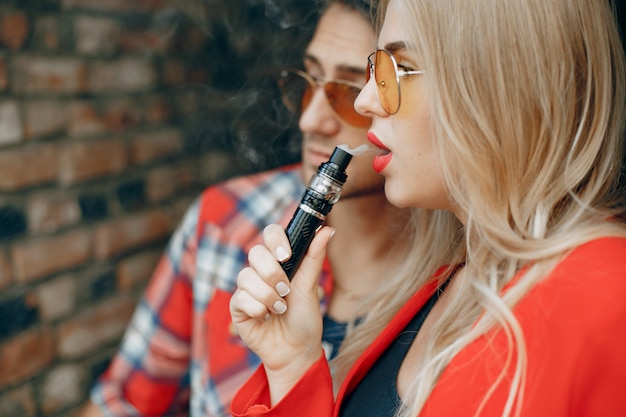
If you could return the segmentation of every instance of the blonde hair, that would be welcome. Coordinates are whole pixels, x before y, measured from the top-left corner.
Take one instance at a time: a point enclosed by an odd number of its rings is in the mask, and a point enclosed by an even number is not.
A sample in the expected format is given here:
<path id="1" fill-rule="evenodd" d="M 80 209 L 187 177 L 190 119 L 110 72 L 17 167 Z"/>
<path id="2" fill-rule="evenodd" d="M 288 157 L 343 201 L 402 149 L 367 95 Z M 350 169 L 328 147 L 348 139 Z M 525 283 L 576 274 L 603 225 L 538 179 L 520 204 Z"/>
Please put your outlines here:
<path id="1" fill-rule="evenodd" d="M 511 309 L 571 250 L 585 242 L 603 236 L 626 236 L 624 224 L 608 220 L 624 209 L 617 182 L 622 164 L 625 111 L 625 71 L 624 54 L 613 14 L 606 0 L 396 0 L 401 31 L 424 69 L 435 137 L 441 156 L 442 169 L 449 191 L 465 220 L 463 227 L 451 213 L 416 209 L 411 231 L 414 235 L 412 255 L 400 274 L 391 278 L 362 310 L 369 312 L 363 324 L 352 329 L 333 365 L 337 386 L 344 379 L 351 365 L 413 293 L 431 279 L 434 271 L 442 265 L 467 264 L 460 290 L 429 333 L 423 362 L 417 372 L 400 416 L 417 416 L 450 360 L 474 339 L 497 326 L 505 332 L 509 345 L 509 360 L 492 389 L 502 382 L 507 369 L 513 369 L 508 399 L 501 415 L 519 415 L 525 387 L 526 351 L 523 332 Z M 503 295 L 501 289 L 525 266 L 525 274 Z M 384 14 L 389 0 L 378 6 Z"/>

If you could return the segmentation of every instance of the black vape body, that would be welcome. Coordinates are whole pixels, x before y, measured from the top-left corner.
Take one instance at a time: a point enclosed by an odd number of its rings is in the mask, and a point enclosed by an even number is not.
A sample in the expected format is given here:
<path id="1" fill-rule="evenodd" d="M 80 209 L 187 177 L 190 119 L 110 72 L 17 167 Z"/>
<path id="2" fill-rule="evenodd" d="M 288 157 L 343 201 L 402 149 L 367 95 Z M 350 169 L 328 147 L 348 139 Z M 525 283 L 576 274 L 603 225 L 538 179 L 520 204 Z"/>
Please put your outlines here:
<path id="1" fill-rule="evenodd" d="M 328 161 L 320 165 L 317 171 L 310 180 L 297 209 L 287 227 L 286 232 L 289 239 L 293 255 L 286 261 L 281 264 L 290 281 L 301 263 L 316 232 L 323 224 L 333 206 L 340 198 L 343 185 L 347 178 L 345 170 L 353 155 L 337 146 Z"/>

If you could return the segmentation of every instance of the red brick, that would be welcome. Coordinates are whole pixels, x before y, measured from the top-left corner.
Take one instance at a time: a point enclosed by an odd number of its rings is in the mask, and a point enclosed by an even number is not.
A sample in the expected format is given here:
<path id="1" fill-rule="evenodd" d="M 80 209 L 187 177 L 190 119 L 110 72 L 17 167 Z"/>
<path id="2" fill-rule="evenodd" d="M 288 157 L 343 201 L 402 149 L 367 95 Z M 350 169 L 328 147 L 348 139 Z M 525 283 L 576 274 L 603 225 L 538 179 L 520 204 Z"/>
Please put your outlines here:
<path id="1" fill-rule="evenodd" d="M 31 146 L 4 150 L 0 153 L 0 190 L 8 191 L 38 184 L 46 183 L 55 180 L 58 174 L 58 153 L 56 147 L 51 144 L 39 144 Z"/>
<path id="2" fill-rule="evenodd" d="M 57 134 L 65 131 L 68 122 L 67 103 L 61 100 L 47 99 L 42 100 L 36 100 L 28 101 L 24 104 L 25 120 L 24 134 L 28 138 L 44 135 Z"/>
<path id="3" fill-rule="evenodd" d="M 14 265 L 15 280 L 19 282 L 29 282 L 63 270 L 78 266 L 90 259 L 92 254 L 92 235 L 90 231 L 84 230 L 74 230 L 58 236 L 35 239 L 12 246 L 12 258 Z"/>
<path id="4" fill-rule="evenodd" d="M 103 118 L 106 128 L 111 131 L 125 131 L 137 127 L 142 122 L 142 106 L 133 99 L 129 98 L 117 98 L 107 100 L 104 105 Z"/>
<path id="5" fill-rule="evenodd" d="M 50 321 L 64 316 L 72 312 L 76 304 L 76 298 L 77 288 L 76 281 L 70 276 L 64 276 L 44 283 L 37 286 L 36 291 L 37 304 L 40 318 L 44 321 Z"/>
<path id="6" fill-rule="evenodd" d="M 241 168 L 236 158 L 231 153 L 223 152 L 211 152 L 202 156 L 196 175 L 202 183 L 212 183 L 220 179 L 235 173 L 238 172 Z"/>
<path id="7" fill-rule="evenodd" d="M 12 274 L 10 262 L 5 253 L 0 252 L 0 291 L 9 286 L 12 281 Z"/>
<path id="8" fill-rule="evenodd" d="M 100 225 L 96 228 L 94 240 L 95 244 L 95 257 L 100 260 L 105 260 L 124 251 L 152 242 L 165 237 L 172 231 L 172 220 L 164 211 L 158 210 L 154 210 L 132 216 L 108 222 Z"/>
<path id="9" fill-rule="evenodd" d="M 113 61 L 102 61 L 96 62 L 91 66 L 90 77 L 90 90 L 97 93 L 124 92 L 144 91 L 152 88 L 156 85 L 157 79 L 157 75 L 152 62 L 148 59 L 135 57 L 126 57 Z"/>
<path id="10" fill-rule="evenodd" d="M 176 200 L 171 208 L 172 213 L 172 217 L 176 223 L 179 223 L 182 218 L 189 208 L 189 207 L 194 201 L 196 197 L 195 195 L 188 195 L 184 196 L 179 196 Z"/>
<path id="11" fill-rule="evenodd" d="M 80 16 L 75 19 L 74 26 L 74 35 L 76 39 L 76 49 L 81 54 L 92 56 L 109 56 L 114 54 L 117 50 L 118 40 L 122 31 L 120 25 L 117 21 L 108 18 L 89 16 Z"/>
<path id="12" fill-rule="evenodd" d="M 60 46 L 59 33 L 59 20 L 55 17 L 48 16 L 35 19 L 32 41 L 34 47 L 46 50 L 58 50 Z"/>
<path id="13" fill-rule="evenodd" d="M 146 98 L 140 107 L 144 109 L 144 118 L 147 123 L 152 124 L 162 124 L 170 121 L 172 112 L 169 104 L 165 98 L 161 96 L 153 95 Z"/>
<path id="14" fill-rule="evenodd" d="M 120 12 L 128 11 L 139 12 L 152 12 L 164 9 L 165 7 L 173 5 L 172 4 L 171 0 L 109 0 L 105 1 L 99 0 L 61 0 L 62 8 L 67 10 L 76 9 L 89 11 Z"/>
<path id="15" fill-rule="evenodd" d="M 83 392 L 83 388 L 82 383 L 86 377 L 86 371 L 83 367 L 73 364 L 67 364 L 53 368 L 44 380 L 41 389 L 40 398 L 42 410 L 45 415 L 49 415 L 69 406 L 77 404 L 82 400 Z"/>
<path id="16" fill-rule="evenodd" d="M 191 55 L 202 54 L 204 49 L 206 46 L 207 34 L 201 27 L 197 26 L 188 26 L 186 31 L 185 36 L 182 42 L 182 47 L 184 52 Z"/>
<path id="17" fill-rule="evenodd" d="M 134 309 L 136 303 L 135 299 L 129 296 L 118 296 L 94 307 L 91 307 L 76 317 L 59 325 L 57 334 L 59 355 L 64 358 L 75 358 L 91 352 L 103 345 L 120 339 Z"/>
<path id="18" fill-rule="evenodd" d="M 133 5 L 129 0 L 109 0 L 105 1 L 99 0 L 62 0 L 61 2 L 62 8 L 67 10 L 74 9 L 79 9 L 91 11 L 123 12 L 131 9 Z"/>
<path id="19" fill-rule="evenodd" d="M 154 202 L 159 202 L 167 199 L 175 194 L 177 190 L 176 178 L 175 173 L 175 167 L 170 166 L 160 168 L 150 171 L 146 178 L 146 195 L 149 201 Z"/>
<path id="20" fill-rule="evenodd" d="M 14 70 L 12 84 L 13 89 L 18 93 L 80 93 L 86 91 L 87 85 L 87 70 L 85 64 L 82 60 L 74 58 L 68 58 L 33 56 L 22 56 L 15 58 L 13 62 Z"/>
<path id="21" fill-rule="evenodd" d="M 12 100 L 0 101 L 0 145 L 16 143 L 22 140 L 23 136 L 22 122 L 17 102 Z"/>
<path id="22" fill-rule="evenodd" d="M 53 194 L 49 193 L 36 194 L 30 197 L 27 204 L 27 210 L 29 229 L 37 234 L 53 232 L 65 227 L 79 223 L 81 216 L 80 208 L 76 199 L 72 196 L 65 192 Z"/>
<path id="23" fill-rule="evenodd" d="M 187 76 L 186 74 L 187 70 L 185 64 L 181 60 L 174 58 L 169 58 L 163 63 L 162 72 L 162 78 L 165 85 L 171 86 L 175 86 L 183 84 L 187 80 Z"/>
<path id="24" fill-rule="evenodd" d="M 28 331 L 17 336 L 0 345 L 0 376 L 0 386 L 17 383 L 37 374 L 50 365 L 55 356 L 56 350 L 52 334 L 48 329 L 39 329 L 32 331 Z"/>
<path id="25" fill-rule="evenodd" d="M 17 11 L 7 11 L 0 12 L 0 43 L 4 44 L 6 47 L 12 50 L 18 50 L 23 46 L 29 32 L 29 22 L 27 17 L 23 12 Z"/>
<path id="26" fill-rule="evenodd" d="M 68 185 L 94 178 L 122 172 L 127 167 L 127 154 L 126 145 L 120 140 L 102 140 L 93 142 L 75 142 L 68 145 L 61 150 L 61 155 L 59 159 L 59 181 L 63 184 Z"/>
<path id="27" fill-rule="evenodd" d="M 127 258 L 118 263 L 116 271 L 118 287 L 121 290 L 127 292 L 139 287 L 145 286 L 152 274 L 161 256 L 162 252 L 159 250 L 143 252 Z"/>
<path id="28" fill-rule="evenodd" d="M 168 166 L 157 168 L 149 172 L 146 177 L 146 195 L 149 202 L 161 202 L 169 198 L 174 196 L 183 189 L 188 188 L 193 185 L 196 179 L 196 175 L 188 162 L 184 160 L 176 166 Z"/>
<path id="29" fill-rule="evenodd" d="M 163 54 L 170 50 L 172 46 L 173 37 L 171 35 L 171 28 L 167 27 L 161 27 L 159 33 L 155 30 L 147 31 L 126 31 L 122 33 L 119 39 L 119 46 L 122 51 L 129 53 L 142 53 Z"/>
<path id="30" fill-rule="evenodd" d="M 6 58 L 4 55 L 0 55 L 0 91 L 5 91 L 7 88 L 9 83 L 8 79 L 7 68 L 7 63 Z"/>
<path id="31" fill-rule="evenodd" d="M 10 391 L 0 394 L 0 416 L 35 417 L 36 413 L 35 406 L 35 398 L 32 385 L 30 383 Z"/>
<path id="32" fill-rule="evenodd" d="M 142 164 L 161 159 L 165 157 L 177 154 L 181 152 L 183 148 L 183 136 L 180 130 L 171 128 L 169 129 L 164 129 L 136 137 L 133 141 L 131 147 L 131 161 L 136 164 Z"/>
<path id="33" fill-rule="evenodd" d="M 75 101 L 71 103 L 69 110 L 70 115 L 67 132 L 71 137 L 78 136 L 82 136 L 100 134 L 106 131 L 105 121 L 100 113 L 96 108 L 93 102 L 87 101 Z"/>

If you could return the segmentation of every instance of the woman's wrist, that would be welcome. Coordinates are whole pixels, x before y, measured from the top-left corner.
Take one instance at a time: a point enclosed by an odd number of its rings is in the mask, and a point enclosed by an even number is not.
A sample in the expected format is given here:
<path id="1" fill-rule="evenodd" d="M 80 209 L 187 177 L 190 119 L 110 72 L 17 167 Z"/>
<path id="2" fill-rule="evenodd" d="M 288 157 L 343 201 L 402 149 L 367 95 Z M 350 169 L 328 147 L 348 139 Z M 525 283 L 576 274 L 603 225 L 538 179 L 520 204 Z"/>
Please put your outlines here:
<path id="1" fill-rule="evenodd" d="M 279 402 L 302 378 L 313 365 L 319 361 L 324 352 L 320 344 L 302 355 L 297 356 L 296 358 L 278 369 L 270 369 L 265 366 L 265 371 L 268 381 L 271 405 L 273 406 Z"/>

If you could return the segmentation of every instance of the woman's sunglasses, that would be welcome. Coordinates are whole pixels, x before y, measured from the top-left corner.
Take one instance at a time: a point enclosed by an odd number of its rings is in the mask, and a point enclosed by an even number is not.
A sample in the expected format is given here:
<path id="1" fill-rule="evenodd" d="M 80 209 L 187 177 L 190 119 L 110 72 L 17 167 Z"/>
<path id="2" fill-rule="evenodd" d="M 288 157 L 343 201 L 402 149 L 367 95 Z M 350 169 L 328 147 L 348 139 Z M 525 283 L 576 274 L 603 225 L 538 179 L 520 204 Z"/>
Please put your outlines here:
<path id="1" fill-rule="evenodd" d="M 286 69 L 281 71 L 280 78 L 278 82 L 284 104 L 290 111 L 296 114 L 305 111 L 310 104 L 315 91 L 317 87 L 323 87 L 324 93 L 330 106 L 337 116 L 349 125 L 359 128 L 369 127 L 371 123 L 371 119 L 363 116 L 356 112 L 354 105 L 355 100 L 361 90 L 361 86 L 344 81 L 328 81 L 316 79 L 307 73 L 303 71 L 292 69 Z"/>
<path id="2" fill-rule="evenodd" d="M 400 87 L 400 77 L 406 77 L 411 75 L 422 74 L 426 72 L 422 70 L 413 70 L 409 71 L 399 69 L 396 61 L 393 55 L 386 51 L 379 49 L 368 56 L 368 69 L 366 73 L 366 81 L 373 77 L 375 81 L 377 99 L 384 110 L 390 115 L 397 113 L 400 107 L 401 98 Z"/>

